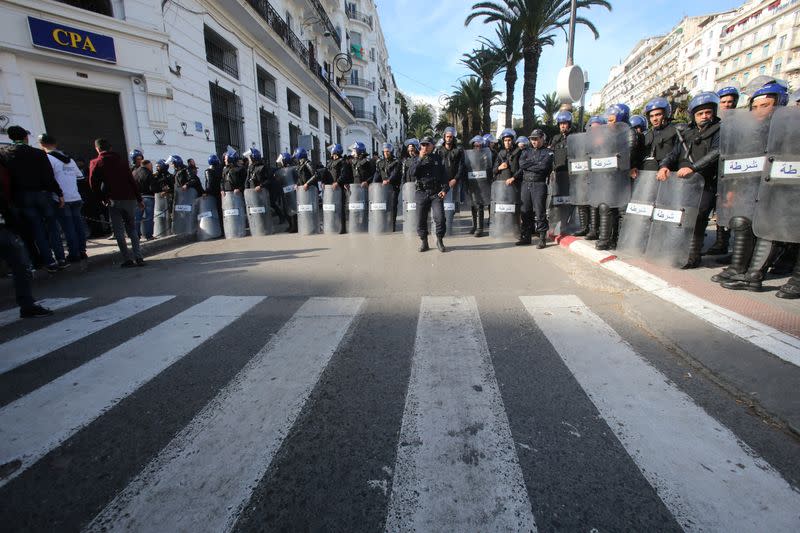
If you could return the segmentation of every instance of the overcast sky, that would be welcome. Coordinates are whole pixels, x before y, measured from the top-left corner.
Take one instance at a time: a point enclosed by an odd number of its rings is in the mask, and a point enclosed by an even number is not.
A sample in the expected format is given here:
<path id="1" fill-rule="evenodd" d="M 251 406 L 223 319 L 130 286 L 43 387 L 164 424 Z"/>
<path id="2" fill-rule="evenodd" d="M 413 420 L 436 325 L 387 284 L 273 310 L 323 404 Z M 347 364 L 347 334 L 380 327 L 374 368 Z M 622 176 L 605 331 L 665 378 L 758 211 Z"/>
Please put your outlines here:
<path id="1" fill-rule="evenodd" d="M 466 28 L 463 21 L 471 10 L 473 0 L 376 0 L 390 56 L 389 61 L 400 89 L 409 96 L 436 104 L 440 94 L 449 92 L 458 78 L 468 73 L 459 63 L 462 54 L 478 46 L 477 40 L 479 36 L 493 37 L 494 27 L 475 20 Z M 692 16 L 735 9 L 745 0 L 611 0 L 613 9 L 610 13 L 603 9 L 581 10 L 580 14 L 594 21 L 601 37 L 595 41 L 589 30 L 579 27 L 577 32 L 575 58 L 576 63 L 588 71 L 591 85 L 589 93 L 599 91 L 607 80 L 611 66 L 620 62 L 640 39 L 648 36 L 665 34 L 685 16 Z M 537 96 L 554 91 L 558 72 L 566 61 L 566 41 L 563 34 L 557 38 L 556 45 L 545 49 L 541 60 L 537 85 Z M 522 63 L 518 68 L 519 79 L 515 95 L 515 113 L 521 115 Z M 504 81 L 502 75 L 495 79 L 496 90 L 504 90 Z"/>

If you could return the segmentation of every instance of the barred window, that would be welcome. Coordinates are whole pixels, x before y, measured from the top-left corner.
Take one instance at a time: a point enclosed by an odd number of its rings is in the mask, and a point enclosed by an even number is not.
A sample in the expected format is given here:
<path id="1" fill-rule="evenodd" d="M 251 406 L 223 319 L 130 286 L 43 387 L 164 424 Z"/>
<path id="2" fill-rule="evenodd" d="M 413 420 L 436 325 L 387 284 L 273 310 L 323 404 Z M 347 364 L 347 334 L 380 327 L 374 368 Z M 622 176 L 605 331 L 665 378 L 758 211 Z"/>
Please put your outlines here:
<path id="1" fill-rule="evenodd" d="M 229 145 L 239 150 L 244 146 L 243 121 L 241 103 L 238 96 L 226 90 L 211 82 L 209 82 L 212 111 L 212 118 L 214 129 L 214 137 L 216 153 L 220 154 L 224 153 Z"/>
<path id="2" fill-rule="evenodd" d="M 107 16 L 113 16 L 113 12 L 110 0 L 56 0 L 59 2 Z"/>
<path id="3" fill-rule="evenodd" d="M 292 152 L 299 147 L 299 138 L 301 134 L 300 127 L 291 123 L 289 124 L 290 142 L 290 147 Z"/>
<path id="4" fill-rule="evenodd" d="M 207 61 L 211 64 L 234 77 L 238 79 L 239 76 L 237 52 L 236 48 L 215 32 L 205 25 L 204 31 L 206 54 Z"/>
<path id="5" fill-rule="evenodd" d="M 276 81 L 275 77 L 270 74 L 261 67 L 257 67 L 257 85 L 259 94 L 260 94 L 272 100 L 277 102 L 277 98 Z"/>
<path id="6" fill-rule="evenodd" d="M 277 159 L 279 150 L 280 142 L 279 122 L 277 116 L 262 109 L 260 113 L 262 149 L 265 157 L 270 164 L 274 163 Z"/>
<path id="7" fill-rule="evenodd" d="M 297 117 L 301 117 L 301 101 L 300 96 L 295 93 L 290 89 L 287 88 L 287 105 L 289 112 L 297 116 Z"/>
<path id="8" fill-rule="evenodd" d="M 317 128 L 319 127 L 319 114 L 317 109 L 310 105 L 308 107 L 308 116 L 309 116 L 308 120 L 311 126 Z"/>

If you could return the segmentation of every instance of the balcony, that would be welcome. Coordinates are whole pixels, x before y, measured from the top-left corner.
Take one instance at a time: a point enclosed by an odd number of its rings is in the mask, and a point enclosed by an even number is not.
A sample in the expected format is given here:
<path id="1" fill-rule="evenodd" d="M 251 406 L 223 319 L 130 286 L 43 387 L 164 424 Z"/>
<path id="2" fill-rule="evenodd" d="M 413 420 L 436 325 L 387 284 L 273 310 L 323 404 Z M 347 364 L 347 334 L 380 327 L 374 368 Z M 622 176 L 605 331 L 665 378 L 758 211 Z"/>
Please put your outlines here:
<path id="1" fill-rule="evenodd" d="M 362 79 L 348 78 L 345 82 L 346 86 L 362 88 L 371 91 L 375 90 L 374 82 Z"/>
<path id="2" fill-rule="evenodd" d="M 353 112 L 354 117 L 357 119 L 367 120 L 372 121 L 377 126 L 378 121 L 375 113 L 361 109 L 355 109 Z"/>
<path id="3" fill-rule="evenodd" d="M 325 29 L 336 44 L 338 48 L 341 48 L 341 38 L 333 25 L 324 8 L 318 0 L 309 0 L 309 1 L 315 9 Z"/>
<path id="4" fill-rule="evenodd" d="M 353 9 L 346 9 L 346 13 L 348 18 L 366 25 L 372 30 L 373 29 L 373 21 L 372 17 Z"/>

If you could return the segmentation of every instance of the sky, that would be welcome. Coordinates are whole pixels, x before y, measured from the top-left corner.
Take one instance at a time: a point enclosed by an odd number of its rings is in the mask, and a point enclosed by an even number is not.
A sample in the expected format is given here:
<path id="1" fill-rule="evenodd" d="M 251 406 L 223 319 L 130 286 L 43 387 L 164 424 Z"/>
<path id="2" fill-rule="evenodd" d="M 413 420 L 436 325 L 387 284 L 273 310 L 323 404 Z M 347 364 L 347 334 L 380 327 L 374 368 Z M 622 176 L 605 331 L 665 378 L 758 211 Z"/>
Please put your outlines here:
<path id="1" fill-rule="evenodd" d="M 465 28 L 464 20 L 471 11 L 474 0 L 435 0 L 431 2 L 416 0 L 375 0 L 389 52 L 389 61 L 400 89 L 406 96 L 433 104 L 438 109 L 440 95 L 451 91 L 458 78 L 469 73 L 459 62 L 462 54 L 480 46 L 477 39 L 494 37 L 494 24 L 484 24 L 480 18 Z M 668 33 L 684 16 L 693 16 L 735 9 L 746 0 L 611 0 L 612 12 L 596 7 L 590 10 L 579 10 L 579 14 L 594 21 L 600 35 L 596 41 L 588 29 L 579 26 L 576 33 L 575 64 L 588 71 L 590 84 L 587 100 L 606 83 L 611 67 L 624 59 L 641 38 Z M 537 85 L 537 97 L 555 91 L 557 74 L 565 64 L 567 52 L 566 37 L 557 35 L 555 46 L 545 48 L 540 61 Z M 522 67 L 522 62 L 518 67 L 518 81 L 515 93 L 515 115 L 521 115 Z M 504 91 L 503 74 L 495 78 L 495 90 Z"/>

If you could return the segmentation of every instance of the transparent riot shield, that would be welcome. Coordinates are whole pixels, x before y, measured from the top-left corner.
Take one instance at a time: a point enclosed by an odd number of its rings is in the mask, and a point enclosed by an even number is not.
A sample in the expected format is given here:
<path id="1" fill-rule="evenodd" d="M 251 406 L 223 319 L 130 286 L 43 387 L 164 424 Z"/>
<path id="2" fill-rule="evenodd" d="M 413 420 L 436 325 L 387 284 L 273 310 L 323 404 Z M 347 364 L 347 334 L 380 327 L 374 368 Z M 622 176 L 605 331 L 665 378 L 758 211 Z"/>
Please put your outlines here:
<path id="1" fill-rule="evenodd" d="M 604 204 L 611 208 L 617 208 L 624 207 L 628 202 L 631 193 L 630 164 L 630 149 L 628 141 L 630 129 L 627 124 L 622 123 L 591 128 L 588 133 L 587 146 L 590 157 L 589 190 L 589 205 L 595 207 Z"/>
<path id="2" fill-rule="evenodd" d="M 368 230 L 368 193 L 367 189 L 360 186 L 360 184 L 351 184 L 347 200 L 348 212 L 348 231 L 351 233 L 366 233 Z"/>
<path id="3" fill-rule="evenodd" d="M 170 222 L 169 197 L 156 194 L 155 196 L 154 209 L 154 237 L 163 237 L 168 235 L 170 231 Z"/>
<path id="4" fill-rule="evenodd" d="M 727 227 L 732 217 L 743 217 L 753 221 L 759 184 L 766 167 L 767 160 L 765 154 L 769 132 L 769 120 L 759 118 L 749 110 L 737 110 L 726 111 L 725 118 L 720 127 L 720 170 L 717 191 L 716 213 L 718 225 Z"/>
<path id="5" fill-rule="evenodd" d="M 800 106 L 778 108 L 772 118 L 767 144 L 768 164 L 760 182 L 753 224 L 754 233 L 759 237 L 770 240 L 796 243 L 800 242 Z"/>
<path id="6" fill-rule="evenodd" d="M 306 191 L 303 186 L 298 186 L 296 190 L 297 204 L 297 223 L 299 235 L 310 235 L 319 233 L 319 191 L 317 185 L 311 184 Z"/>
<path id="7" fill-rule="evenodd" d="M 446 224 L 446 235 L 449 236 L 453 235 L 454 229 L 453 225 L 455 216 L 456 202 L 458 202 L 458 195 L 460 190 L 457 186 L 456 189 L 450 189 L 443 200 L 443 206 Z M 435 225 L 431 216 L 432 229 L 430 233 L 435 233 Z"/>
<path id="8" fill-rule="evenodd" d="M 222 233 L 217 207 L 217 198 L 210 196 L 203 196 L 196 200 L 197 212 L 198 228 L 197 232 L 198 240 L 203 241 L 219 238 Z"/>
<path id="9" fill-rule="evenodd" d="M 548 186 L 548 218 L 551 230 L 554 235 L 564 234 L 573 232 L 570 228 L 570 221 L 573 210 L 569 189 L 570 181 L 568 172 L 555 172 L 552 176 Z"/>
<path id="10" fill-rule="evenodd" d="M 342 188 L 338 186 L 335 190 L 332 185 L 324 185 L 322 204 L 323 214 L 323 233 L 328 234 L 337 234 L 341 232 L 342 228 L 342 210 L 343 206 L 342 201 Z"/>
<path id="11" fill-rule="evenodd" d="M 577 133 L 569 136 L 567 140 L 568 148 L 568 167 L 569 187 L 571 202 L 575 205 L 589 205 L 589 178 L 590 162 L 587 148 L 588 134 L 584 133 Z"/>
<path id="12" fill-rule="evenodd" d="M 465 162 L 467 181 L 470 201 L 473 206 L 484 205 L 489 205 L 491 200 L 492 151 L 488 148 L 477 150 L 473 149 L 465 151 Z"/>
<path id="13" fill-rule="evenodd" d="M 688 262 L 690 242 L 696 225 L 704 184 L 703 176 L 695 173 L 686 178 L 679 178 L 676 173 L 671 173 L 666 181 L 660 182 L 645 256 L 650 261 L 675 267 L 683 266 Z"/>
<path id="14" fill-rule="evenodd" d="M 259 192 L 254 188 L 244 190 L 244 197 L 247 210 L 247 215 L 251 236 L 263 236 L 272 234 L 273 230 L 272 217 L 270 211 L 270 203 L 269 194 L 263 186 Z"/>
<path id="15" fill-rule="evenodd" d="M 179 188 L 175 193 L 173 224 L 173 232 L 176 234 L 194 234 L 197 227 L 197 223 L 195 207 L 195 201 L 198 197 L 196 190 L 192 189 L 183 190 Z"/>
<path id="16" fill-rule="evenodd" d="M 244 197 L 240 194 L 232 192 L 223 192 L 222 200 L 223 222 L 224 231 L 226 239 L 242 238 L 246 236 L 245 227 L 245 206 Z"/>
<path id="17" fill-rule="evenodd" d="M 492 185 L 491 215 L 490 236 L 496 238 L 518 237 L 519 229 L 519 211 L 520 195 L 518 189 L 512 185 L 508 185 L 502 180 L 495 180 Z"/>
<path id="18" fill-rule="evenodd" d="M 392 190 L 391 185 L 384 185 L 381 183 L 372 183 L 369 187 L 369 220 L 368 225 L 369 233 L 373 235 L 387 233 L 391 233 L 391 208 L 390 203 Z"/>
<path id="19" fill-rule="evenodd" d="M 296 167 L 287 167 L 276 169 L 275 174 L 276 178 L 281 185 L 283 193 L 283 205 L 286 216 L 292 216 L 297 214 L 297 207 L 296 184 L 298 180 L 298 176 Z"/>
<path id="20" fill-rule="evenodd" d="M 418 223 L 419 219 L 416 200 L 416 184 L 412 182 L 403 183 L 402 190 L 403 222 L 403 234 L 409 236 L 417 236 Z"/>
<path id="21" fill-rule="evenodd" d="M 617 246 L 617 250 L 639 257 L 645 254 L 652 224 L 652 218 L 657 199 L 660 182 L 656 179 L 657 171 L 639 171 L 638 178 L 633 182 L 631 198 L 627 206 L 625 214 L 621 222 Z"/>

